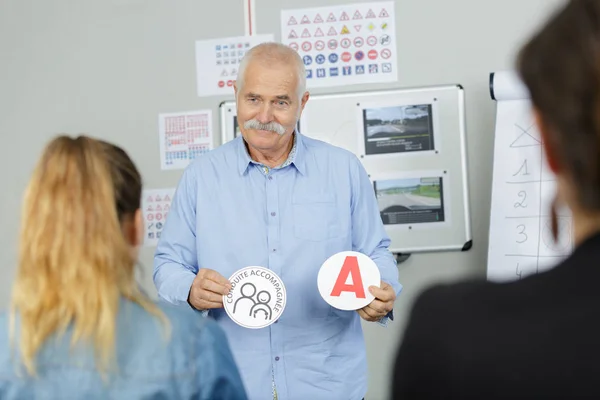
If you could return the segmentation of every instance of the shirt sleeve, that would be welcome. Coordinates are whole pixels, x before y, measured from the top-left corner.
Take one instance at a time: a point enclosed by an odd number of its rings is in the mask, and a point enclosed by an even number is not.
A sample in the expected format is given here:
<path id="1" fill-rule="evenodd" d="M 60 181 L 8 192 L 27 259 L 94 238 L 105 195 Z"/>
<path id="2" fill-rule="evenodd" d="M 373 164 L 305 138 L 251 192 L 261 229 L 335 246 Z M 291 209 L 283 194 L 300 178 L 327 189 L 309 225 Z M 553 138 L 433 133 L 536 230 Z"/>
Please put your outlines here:
<path id="1" fill-rule="evenodd" d="M 196 207 L 197 185 L 195 174 L 190 165 L 185 171 L 177 187 L 154 257 L 154 266 L 153 279 L 160 299 L 176 305 L 186 305 L 190 289 L 198 271 L 195 235 L 196 223 Z"/>
<path id="2" fill-rule="evenodd" d="M 352 165 L 352 200 L 351 204 L 352 220 L 352 237 L 353 249 L 370 257 L 379 268 L 382 280 L 392 286 L 397 297 L 402 289 L 399 279 L 396 259 L 389 249 L 391 241 L 385 230 L 380 214 L 373 186 L 364 168 L 358 159 L 354 157 Z M 389 313 L 386 318 L 393 319 L 393 314 Z"/>
<path id="3" fill-rule="evenodd" d="M 207 320 L 199 337 L 199 356 L 196 362 L 196 372 L 197 376 L 196 380 L 199 386 L 200 398 L 208 400 L 246 400 L 247 396 L 246 391 L 225 334 L 222 329 L 213 320 Z"/>

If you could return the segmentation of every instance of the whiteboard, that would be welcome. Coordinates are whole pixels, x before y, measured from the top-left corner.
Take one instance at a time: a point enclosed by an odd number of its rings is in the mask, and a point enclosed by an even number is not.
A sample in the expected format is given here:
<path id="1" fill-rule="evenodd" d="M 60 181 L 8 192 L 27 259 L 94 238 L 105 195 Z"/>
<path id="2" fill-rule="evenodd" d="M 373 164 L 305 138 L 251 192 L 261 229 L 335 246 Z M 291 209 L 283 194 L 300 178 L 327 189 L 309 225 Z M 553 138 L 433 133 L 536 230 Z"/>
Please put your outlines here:
<path id="1" fill-rule="evenodd" d="M 528 92 L 514 71 L 499 71 L 490 74 L 490 94 L 492 99 L 496 101 L 496 114 L 492 192 L 487 273 L 488 280 L 501 282 L 521 279 L 526 276 L 550 269 L 573 251 L 572 221 L 569 211 L 563 208 L 558 212 L 559 240 L 555 243 L 552 237 L 550 207 L 556 188 L 554 176 L 547 167 L 542 145 L 542 139 L 534 121 Z"/>
<path id="2" fill-rule="evenodd" d="M 363 164 L 372 182 L 386 231 L 391 239 L 390 251 L 397 253 L 467 250 L 472 247 L 467 167 L 464 101 L 464 90 L 459 84 L 433 87 L 311 95 L 299 122 L 300 133 L 352 151 Z M 222 137 L 224 143 L 234 138 L 235 101 L 221 103 Z"/>

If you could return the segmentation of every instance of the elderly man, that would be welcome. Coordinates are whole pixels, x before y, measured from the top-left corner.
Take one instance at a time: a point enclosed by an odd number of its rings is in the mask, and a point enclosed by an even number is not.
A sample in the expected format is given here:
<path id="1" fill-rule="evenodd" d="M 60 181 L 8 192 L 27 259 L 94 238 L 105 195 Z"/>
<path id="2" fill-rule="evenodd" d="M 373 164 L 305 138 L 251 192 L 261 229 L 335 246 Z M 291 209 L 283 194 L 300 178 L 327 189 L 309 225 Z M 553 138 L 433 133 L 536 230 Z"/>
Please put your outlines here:
<path id="1" fill-rule="evenodd" d="M 359 160 L 350 152 L 302 135 L 295 128 L 309 96 L 305 88 L 305 70 L 299 55 L 289 47 L 276 43 L 266 43 L 253 47 L 242 60 L 235 86 L 238 119 L 242 135 L 198 159 L 184 171 L 155 255 L 154 281 L 160 297 L 168 302 L 190 306 L 213 317 L 225 330 L 250 399 L 330 399 L 361 400 L 367 391 L 367 367 L 364 341 L 360 318 L 385 324 L 391 315 L 395 298 L 401 291 L 395 259 L 388 249 L 389 239 L 385 233 L 371 183 Z M 253 265 L 269 268 L 282 278 L 287 291 L 287 304 L 277 322 L 263 329 L 247 329 L 235 323 L 224 311 L 222 298 L 232 288 L 227 278 L 240 268 Z M 317 285 L 317 276 L 322 263 L 333 254 L 349 250 L 359 251 L 370 257 L 379 268 L 382 279 L 380 287 L 370 288 L 375 300 L 357 312 L 334 309 L 321 297 Z"/>

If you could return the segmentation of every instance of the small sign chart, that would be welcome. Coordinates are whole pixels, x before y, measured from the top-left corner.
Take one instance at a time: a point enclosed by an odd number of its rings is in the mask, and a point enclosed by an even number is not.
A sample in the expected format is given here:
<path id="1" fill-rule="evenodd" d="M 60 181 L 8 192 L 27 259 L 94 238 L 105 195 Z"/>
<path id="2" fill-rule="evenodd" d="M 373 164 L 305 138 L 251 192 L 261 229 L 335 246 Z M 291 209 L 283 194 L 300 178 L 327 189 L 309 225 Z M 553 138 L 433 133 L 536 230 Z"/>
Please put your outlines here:
<path id="1" fill-rule="evenodd" d="M 165 170 L 176 169 L 183 169 L 193 160 L 209 151 L 213 149 L 212 120 L 212 110 L 200 110 L 196 111 L 164 114 L 159 115 L 159 133 L 161 164 L 161 169 Z"/>
<path id="2" fill-rule="evenodd" d="M 159 240 L 167 217 L 170 210 L 172 200 L 175 192 L 175 188 L 168 188 L 164 189 L 148 189 L 143 191 L 142 200 L 142 209 L 144 224 L 144 246 L 156 246 Z"/>
<path id="3" fill-rule="evenodd" d="M 196 61 L 197 95 L 200 97 L 220 95 L 234 95 L 233 83 L 236 79 L 239 64 L 247 51 L 258 44 L 269 41 L 273 41 L 273 34 L 260 35 L 233 37 L 196 41 Z M 298 38 L 297 28 L 288 31 L 288 35 L 292 38 Z"/>
<path id="4" fill-rule="evenodd" d="M 354 84 L 388 82 L 397 81 L 397 58 L 395 28 L 394 1 L 386 1 L 313 8 L 282 10 L 281 15 L 282 42 L 297 51 L 305 61 L 307 88 L 326 87 Z M 325 61 L 320 63 L 312 63 L 316 59 Z"/>

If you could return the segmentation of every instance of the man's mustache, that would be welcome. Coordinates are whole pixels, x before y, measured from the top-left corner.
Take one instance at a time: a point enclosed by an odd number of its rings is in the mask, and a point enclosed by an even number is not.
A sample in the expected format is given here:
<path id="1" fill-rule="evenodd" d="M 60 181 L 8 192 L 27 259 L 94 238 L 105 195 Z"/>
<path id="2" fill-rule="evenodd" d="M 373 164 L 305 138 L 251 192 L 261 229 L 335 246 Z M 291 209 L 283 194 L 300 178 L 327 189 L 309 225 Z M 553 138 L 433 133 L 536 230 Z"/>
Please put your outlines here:
<path id="1" fill-rule="evenodd" d="M 285 128 L 281 125 L 275 122 L 270 122 L 265 124 L 261 123 L 255 119 L 253 119 L 246 122 L 245 121 L 244 128 L 247 129 L 261 130 L 268 131 L 272 131 L 282 136 L 285 132 Z"/>

